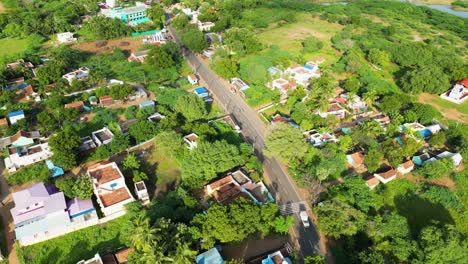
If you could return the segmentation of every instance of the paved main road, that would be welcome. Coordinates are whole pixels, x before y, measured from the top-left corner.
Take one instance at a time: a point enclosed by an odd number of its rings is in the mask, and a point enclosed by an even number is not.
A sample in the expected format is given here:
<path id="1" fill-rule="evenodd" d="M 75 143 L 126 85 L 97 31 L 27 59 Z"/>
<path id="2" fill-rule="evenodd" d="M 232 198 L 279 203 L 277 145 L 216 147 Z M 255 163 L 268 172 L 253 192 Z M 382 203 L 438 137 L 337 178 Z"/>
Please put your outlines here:
<path id="1" fill-rule="evenodd" d="M 267 127 L 265 123 L 261 121 L 256 112 L 250 107 L 246 103 L 240 96 L 230 92 L 229 84 L 218 76 L 199 58 L 184 48 L 184 55 L 192 68 L 206 84 L 207 88 L 213 95 L 226 112 L 232 114 L 241 127 L 243 134 L 247 141 L 253 145 L 256 154 L 263 163 L 264 170 L 270 182 L 270 187 L 275 195 L 278 204 L 294 204 L 302 201 L 295 185 L 287 173 L 276 159 L 267 157 L 263 155 L 264 144 L 267 131 Z M 298 214 L 295 214 L 295 225 L 292 229 L 291 239 L 298 242 L 301 257 L 316 254 L 323 254 L 323 250 L 320 245 L 320 239 L 314 223 L 309 228 L 305 229 L 302 224 Z M 169 31 L 175 40 L 180 44 L 179 40 L 174 29 L 169 27 Z"/>

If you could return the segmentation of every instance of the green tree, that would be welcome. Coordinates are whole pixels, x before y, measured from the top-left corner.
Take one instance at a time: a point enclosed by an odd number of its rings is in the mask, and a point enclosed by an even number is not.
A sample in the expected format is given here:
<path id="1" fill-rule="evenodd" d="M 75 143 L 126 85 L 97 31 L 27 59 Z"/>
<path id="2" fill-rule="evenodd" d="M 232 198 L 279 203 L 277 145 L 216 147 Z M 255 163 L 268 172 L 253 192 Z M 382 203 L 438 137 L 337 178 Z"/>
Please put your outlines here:
<path id="1" fill-rule="evenodd" d="M 380 166 L 382 160 L 384 156 L 384 155 L 380 150 L 376 148 L 373 148 L 368 151 L 368 152 L 364 157 L 364 162 L 369 172 L 372 173 L 378 170 Z"/>
<path id="2" fill-rule="evenodd" d="M 117 85 L 111 86 L 110 91 L 110 96 L 115 100 L 125 100 L 134 92 L 133 87 L 127 84 L 122 84 L 124 85 Z"/>
<path id="3" fill-rule="evenodd" d="M 163 28 L 165 21 L 165 12 L 163 8 L 159 5 L 152 5 L 151 8 L 147 9 L 146 12 L 147 16 L 151 19 L 156 26 L 160 28 Z"/>
<path id="4" fill-rule="evenodd" d="M 204 33 L 195 28 L 187 31 L 182 34 L 182 41 L 184 44 L 186 46 L 192 51 L 196 53 L 200 53 L 208 47 L 208 44 L 206 39 Z"/>
<path id="5" fill-rule="evenodd" d="M 423 124 L 427 125 L 428 124 L 432 124 L 434 119 L 442 117 L 440 113 L 436 108 L 428 104 L 414 103 L 412 109 L 416 114 L 418 116 L 418 120 Z"/>
<path id="6" fill-rule="evenodd" d="M 465 263 L 468 258 L 468 253 L 466 249 L 468 246 L 468 241 L 463 233 L 462 235 L 454 226 L 448 225 L 446 227 L 440 228 L 433 226 L 426 227 L 421 232 L 419 242 L 421 248 L 423 252 L 421 261 L 428 264 L 451 263 L 455 263 L 460 264 Z"/>
<path id="7" fill-rule="evenodd" d="M 115 38 L 122 37 L 129 35 L 131 31 L 130 27 L 126 25 L 119 19 L 112 19 L 102 16 L 95 16 L 83 23 L 79 31 L 80 36 L 86 39 L 91 41 L 96 40 L 102 40 L 111 39 Z"/>
<path id="8" fill-rule="evenodd" d="M 322 205 L 315 207 L 315 211 L 317 215 L 318 219 L 318 226 L 321 231 L 324 235 L 330 236 L 337 239 L 343 236 L 351 236 L 364 229 L 366 219 L 365 214 L 356 209 L 352 207 L 346 203 L 339 200 L 334 199 L 332 200 L 328 200 L 322 203 Z"/>
<path id="9" fill-rule="evenodd" d="M 186 94 L 178 98 L 174 108 L 177 112 L 181 113 L 186 119 L 186 120 L 190 122 L 196 120 L 206 118 L 207 112 L 204 101 L 195 94 Z"/>
<path id="10" fill-rule="evenodd" d="M 54 116 L 49 113 L 46 111 L 41 111 L 37 116 L 38 123 L 40 131 L 43 133 L 51 133 L 56 130 L 57 126 L 58 128 L 58 123 Z"/>
<path id="11" fill-rule="evenodd" d="M 358 93 L 361 86 L 359 79 L 353 76 L 346 79 L 345 80 L 343 84 L 343 88 L 347 91 L 351 93 L 356 94 Z"/>
<path id="12" fill-rule="evenodd" d="M 330 196 L 343 201 L 362 211 L 367 213 L 372 209 L 378 211 L 384 205 L 382 199 L 374 192 L 370 192 L 363 179 L 357 175 L 353 177 L 347 177 L 342 184 L 333 185 L 329 187 L 328 192 Z"/>
<path id="13" fill-rule="evenodd" d="M 145 61 L 150 65 L 157 69 L 166 69 L 175 66 L 174 60 L 171 56 L 163 47 L 159 46 L 155 46 L 151 48 Z"/>
<path id="14" fill-rule="evenodd" d="M 279 216 L 274 219 L 274 224 L 273 222 L 275 232 L 277 233 L 286 234 L 289 232 L 289 228 L 294 224 L 294 218 L 290 215 L 286 217 Z"/>
<path id="15" fill-rule="evenodd" d="M 324 44 L 321 40 L 313 36 L 309 36 L 311 37 L 308 37 L 302 41 L 303 51 L 309 53 L 311 53 L 319 50 L 323 48 Z"/>
<path id="16" fill-rule="evenodd" d="M 173 157 L 177 155 L 177 153 L 180 153 L 184 148 L 182 137 L 181 135 L 173 131 L 164 131 L 156 135 L 155 140 L 157 146 L 162 153 L 171 157 Z"/>
<path id="17" fill-rule="evenodd" d="M 56 165 L 63 168 L 67 170 L 73 168 L 76 164 L 76 155 L 78 148 L 81 144 L 81 139 L 75 130 L 68 127 L 58 133 L 49 140 L 49 145 L 53 153 L 52 160 Z"/>
<path id="18" fill-rule="evenodd" d="M 157 126 L 155 123 L 145 120 L 144 120 L 133 124 L 129 126 L 129 134 L 138 142 L 142 142 L 149 139 L 153 137 L 157 134 L 158 130 Z"/>
<path id="19" fill-rule="evenodd" d="M 453 164 L 452 160 L 449 158 L 445 158 L 443 159 L 434 161 L 426 162 L 423 167 L 422 167 L 416 171 L 416 173 L 428 179 L 436 179 L 444 177 L 448 175 L 452 172 L 454 167 Z"/>
<path id="20" fill-rule="evenodd" d="M 429 65 L 421 68 L 417 68 L 413 70 L 408 71 L 401 79 L 401 84 L 403 91 L 414 94 L 418 94 L 424 92 L 435 94 L 440 94 L 444 92 L 449 89 L 450 85 L 448 76 L 442 71 L 442 69 L 434 65 Z"/>
<path id="21" fill-rule="evenodd" d="M 306 152 L 308 148 L 308 145 L 305 140 L 301 132 L 296 128 L 288 124 L 278 124 L 273 127 L 268 136 L 265 142 L 266 147 L 265 150 L 268 155 L 272 155 L 276 156 L 282 160 L 286 162 L 290 161 L 293 159 L 301 158 Z"/>
<path id="22" fill-rule="evenodd" d="M 77 177 L 68 176 L 59 178 L 55 183 L 58 189 L 62 191 L 67 197 L 72 198 L 76 197 L 83 200 L 90 199 L 93 194 L 93 189 L 92 180 L 90 176 L 86 175 L 81 175 Z"/>
<path id="23" fill-rule="evenodd" d="M 378 49 L 370 49 L 367 56 L 368 60 L 372 63 L 378 66 L 384 66 L 388 64 L 390 60 L 390 54 L 389 54 L 385 51 Z"/>
<path id="24" fill-rule="evenodd" d="M 241 165 L 242 161 L 239 150 L 235 145 L 228 144 L 226 141 L 216 141 L 212 143 L 206 142 L 202 142 L 198 144 L 198 147 L 191 151 L 190 155 L 186 156 L 182 164 L 182 181 L 185 186 L 192 189 L 201 187 L 208 181 L 216 177 L 216 173 L 225 172 L 239 165 Z"/>
<path id="25" fill-rule="evenodd" d="M 216 58 L 212 63 L 211 65 L 214 70 L 217 74 L 225 79 L 229 79 L 234 77 L 238 75 L 237 72 L 238 69 L 237 62 L 228 58 Z"/>
<path id="26" fill-rule="evenodd" d="M 446 135 L 444 132 L 441 132 L 434 134 L 429 138 L 428 142 L 431 146 L 436 147 L 441 147 L 445 145 L 447 138 L 446 140 Z"/>
<path id="27" fill-rule="evenodd" d="M 306 264 L 325 264 L 325 260 L 324 257 L 317 255 L 315 256 L 309 256 L 305 257 L 304 262 Z"/>
<path id="28" fill-rule="evenodd" d="M 130 153 L 132 154 L 127 155 L 123 161 L 123 168 L 128 170 L 135 169 L 139 169 L 140 167 L 140 162 L 134 153 Z"/>

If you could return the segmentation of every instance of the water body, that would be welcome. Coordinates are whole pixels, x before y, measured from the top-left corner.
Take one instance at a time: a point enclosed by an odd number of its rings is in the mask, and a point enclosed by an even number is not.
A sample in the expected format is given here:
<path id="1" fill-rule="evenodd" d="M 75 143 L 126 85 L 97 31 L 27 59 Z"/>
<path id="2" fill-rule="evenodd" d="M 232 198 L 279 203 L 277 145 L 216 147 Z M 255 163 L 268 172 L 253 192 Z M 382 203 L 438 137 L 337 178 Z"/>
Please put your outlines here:
<path id="1" fill-rule="evenodd" d="M 466 18 L 468 18 L 468 11 L 460 11 L 454 10 L 450 7 L 452 6 L 444 5 L 439 5 L 427 4 L 419 2 L 413 1 L 406 1 L 402 0 L 402 2 L 405 2 L 416 5 L 417 6 L 424 6 L 433 9 L 441 11 L 447 13 L 455 15 L 459 17 Z M 348 4 L 348 2 L 335 2 L 335 3 L 344 5 Z M 325 5 L 329 5 L 334 3 L 322 3 Z"/>

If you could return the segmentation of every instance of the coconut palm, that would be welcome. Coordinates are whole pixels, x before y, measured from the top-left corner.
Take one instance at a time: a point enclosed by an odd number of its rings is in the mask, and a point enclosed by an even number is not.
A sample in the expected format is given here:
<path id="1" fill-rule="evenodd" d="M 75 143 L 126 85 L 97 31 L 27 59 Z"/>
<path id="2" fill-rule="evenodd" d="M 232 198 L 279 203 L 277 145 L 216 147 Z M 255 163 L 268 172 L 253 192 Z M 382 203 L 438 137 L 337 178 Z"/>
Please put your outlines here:
<path id="1" fill-rule="evenodd" d="M 194 250 L 191 249 L 187 243 L 183 243 L 177 242 L 177 246 L 174 258 L 174 263 L 181 264 L 191 264 L 195 258 L 198 252 Z"/>
<path id="2" fill-rule="evenodd" d="M 133 247 L 138 251 L 146 252 L 150 252 L 153 247 L 157 241 L 157 235 L 158 229 L 152 228 L 150 227 L 149 219 L 142 215 L 140 215 L 133 220 L 134 229 L 130 237 L 130 241 Z"/>

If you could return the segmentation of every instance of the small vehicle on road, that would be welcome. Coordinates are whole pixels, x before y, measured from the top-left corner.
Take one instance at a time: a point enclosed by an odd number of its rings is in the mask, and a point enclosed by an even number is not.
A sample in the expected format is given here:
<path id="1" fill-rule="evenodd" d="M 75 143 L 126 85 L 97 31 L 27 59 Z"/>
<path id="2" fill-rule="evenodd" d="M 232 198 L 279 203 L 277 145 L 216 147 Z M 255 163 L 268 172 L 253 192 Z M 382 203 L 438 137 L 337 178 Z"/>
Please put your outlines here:
<path id="1" fill-rule="evenodd" d="M 301 211 L 299 215 L 300 215 L 301 220 L 305 228 L 307 228 L 311 225 L 310 224 L 307 212 L 305 211 Z"/>

